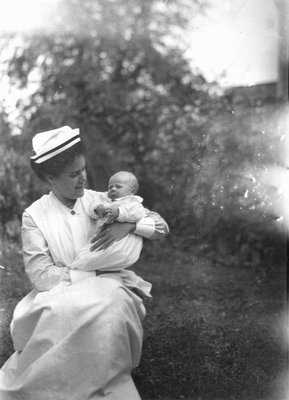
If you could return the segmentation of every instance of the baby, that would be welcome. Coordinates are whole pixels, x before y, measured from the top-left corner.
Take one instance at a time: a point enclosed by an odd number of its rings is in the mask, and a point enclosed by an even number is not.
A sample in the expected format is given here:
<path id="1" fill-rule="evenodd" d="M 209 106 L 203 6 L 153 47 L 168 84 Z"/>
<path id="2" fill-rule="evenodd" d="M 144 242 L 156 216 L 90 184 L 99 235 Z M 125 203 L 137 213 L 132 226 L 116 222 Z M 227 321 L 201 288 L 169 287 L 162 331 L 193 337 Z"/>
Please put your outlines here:
<path id="1" fill-rule="evenodd" d="M 107 196 L 103 196 L 100 203 L 99 200 L 92 202 L 89 209 L 89 214 L 96 222 L 96 234 L 100 231 L 103 226 L 116 221 L 121 222 L 129 222 L 133 223 L 138 221 L 147 215 L 142 204 L 143 199 L 136 195 L 139 186 L 138 181 L 134 174 L 126 171 L 120 171 L 113 175 L 109 180 Z"/>
<path id="2" fill-rule="evenodd" d="M 130 234 L 124 238 L 117 242 L 112 244 L 109 248 L 92 252 L 90 251 L 91 243 L 89 242 L 78 255 L 70 267 L 73 269 L 88 271 L 96 271 L 96 275 L 101 275 L 121 281 L 127 287 L 136 293 L 141 297 L 150 297 L 151 284 L 145 281 L 130 270 L 125 269 L 135 263 L 139 259 L 143 244 L 143 240 L 141 236 Z M 103 226 L 117 221 L 135 223 L 147 215 L 146 211 L 142 204 L 143 199 L 136 195 L 138 188 L 138 182 L 136 177 L 132 173 L 125 171 L 120 171 L 113 175 L 109 181 L 107 194 L 101 194 L 90 204 L 88 212 L 91 218 L 95 220 L 95 230 L 93 236 L 101 230 Z M 131 260 L 122 261 L 117 255 L 114 259 L 112 255 L 117 253 L 120 245 L 126 254 L 131 254 Z M 109 265 L 107 263 L 107 255 L 110 252 Z"/>

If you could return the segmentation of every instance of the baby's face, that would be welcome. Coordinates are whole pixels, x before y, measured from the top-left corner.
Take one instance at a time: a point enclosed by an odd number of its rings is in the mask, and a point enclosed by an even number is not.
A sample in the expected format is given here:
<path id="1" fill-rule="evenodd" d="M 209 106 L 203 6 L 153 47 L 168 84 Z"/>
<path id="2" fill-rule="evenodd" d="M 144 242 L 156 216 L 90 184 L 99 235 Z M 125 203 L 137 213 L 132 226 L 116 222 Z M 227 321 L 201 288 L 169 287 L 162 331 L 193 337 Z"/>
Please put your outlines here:
<path id="1" fill-rule="evenodd" d="M 115 175 L 109 180 L 108 191 L 108 197 L 112 200 L 126 196 L 131 195 L 134 193 L 134 189 L 130 181 L 125 175 L 119 174 L 120 175 Z"/>

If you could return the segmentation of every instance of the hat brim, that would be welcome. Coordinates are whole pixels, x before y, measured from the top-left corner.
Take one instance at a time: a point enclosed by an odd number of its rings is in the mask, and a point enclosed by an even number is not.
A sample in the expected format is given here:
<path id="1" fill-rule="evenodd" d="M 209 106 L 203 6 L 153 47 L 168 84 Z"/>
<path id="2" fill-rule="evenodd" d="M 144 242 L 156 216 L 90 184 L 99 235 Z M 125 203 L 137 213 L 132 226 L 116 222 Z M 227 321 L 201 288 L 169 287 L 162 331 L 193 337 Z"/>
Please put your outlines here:
<path id="1" fill-rule="evenodd" d="M 81 141 L 81 138 L 79 134 L 79 129 L 74 129 L 76 135 L 72 137 L 66 141 L 62 143 L 56 147 L 42 154 L 37 154 L 30 157 L 31 161 L 32 160 L 37 164 L 39 164 L 46 161 L 51 158 L 59 154 Z"/>

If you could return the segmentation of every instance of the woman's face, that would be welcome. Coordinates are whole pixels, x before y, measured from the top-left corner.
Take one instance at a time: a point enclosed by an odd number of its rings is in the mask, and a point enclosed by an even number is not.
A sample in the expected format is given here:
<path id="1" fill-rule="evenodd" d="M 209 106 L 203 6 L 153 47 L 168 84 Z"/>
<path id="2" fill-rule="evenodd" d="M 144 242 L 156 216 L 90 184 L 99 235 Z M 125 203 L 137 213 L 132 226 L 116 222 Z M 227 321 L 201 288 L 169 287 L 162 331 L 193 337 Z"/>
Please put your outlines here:
<path id="1" fill-rule="evenodd" d="M 78 198 L 83 196 L 86 182 L 87 178 L 85 167 L 85 159 L 83 155 L 78 155 L 72 163 L 67 166 L 58 177 L 49 177 L 47 178 L 51 186 L 52 192 L 61 200 L 75 200 Z"/>

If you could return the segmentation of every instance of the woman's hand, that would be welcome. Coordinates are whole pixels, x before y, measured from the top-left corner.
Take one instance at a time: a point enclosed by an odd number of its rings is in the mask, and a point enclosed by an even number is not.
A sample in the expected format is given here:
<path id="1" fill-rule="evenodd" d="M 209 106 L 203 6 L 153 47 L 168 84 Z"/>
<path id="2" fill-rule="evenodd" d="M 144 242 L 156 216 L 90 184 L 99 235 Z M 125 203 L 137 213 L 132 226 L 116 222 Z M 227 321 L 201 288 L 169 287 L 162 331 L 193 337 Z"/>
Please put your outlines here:
<path id="1" fill-rule="evenodd" d="M 130 233 L 134 231 L 136 227 L 136 223 L 119 223 L 117 222 L 109 225 L 106 225 L 102 231 L 91 240 L 91 243 L 94 243 L 90 249 L 90 251 L 106 249 L 113 243 L 118 241 L 122 239 Z"/>

